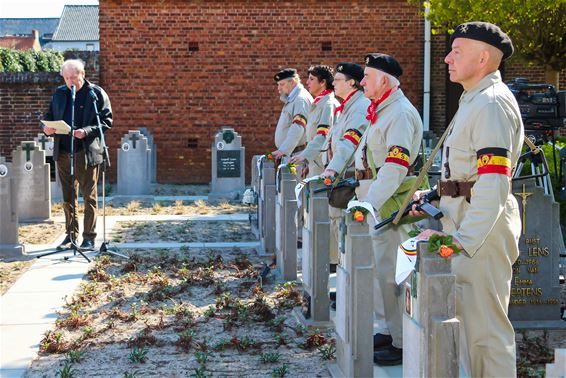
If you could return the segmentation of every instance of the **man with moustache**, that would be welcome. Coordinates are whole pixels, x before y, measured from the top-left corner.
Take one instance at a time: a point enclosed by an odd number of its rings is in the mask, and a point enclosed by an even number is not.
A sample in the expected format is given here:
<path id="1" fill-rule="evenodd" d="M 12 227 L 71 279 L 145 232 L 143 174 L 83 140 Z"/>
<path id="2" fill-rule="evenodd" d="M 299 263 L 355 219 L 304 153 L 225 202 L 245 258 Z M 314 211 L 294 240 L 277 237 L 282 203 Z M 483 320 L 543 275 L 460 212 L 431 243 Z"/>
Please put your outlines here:
<path id="1" fill-rule="evenodd" d="M 463 251 L 452 258 L 452 267 L 456 277 L 456 314 L 461 324 L 460 351 L 464 369 L 469 377 L 516 377 L 516 357 L 514 329 L 507 315 L 513 264 L 519 256 L 518 243 L 521 230 L 521 224 L 517 201 L 511 193 L 511 176 L 521 152 L 524 134 L 520 111 L 514 95 L 502 81 L 498 66 L 513 54 L 512 41 L 498 26 L 483 22 L 471 22 L 458 25 L 450 40 L 452 49 L 445 59 L 452 82 L 460 83 L 464 88 L 458 111 L 449 126 L 451 130 L 444 144 L 441 178 L 438 184 L 440 198 L 439 209 L 445 214 L 441 220 L 443 231 L 426 230 L 418 237 L 424 239 L 435 233 L 452 235 L 454 243 Z M 425 192 L 416 192 L 414 199 L 420 198 Z M 413 210 L 412 215 L 422 214 Z"/>
<path id="2" fill-rule="evenodd" d="M 295 69 L 290 68 L 286 68 L 277 73 L 274 77 L 281 100 L 284 104 L 277 125 L 275 133 L 275 142 L 276 150 L 271 153 L 275 159 L 280 159 L 284 156 L 289 156 L 304 149 L 306 143 L 305 130 L 308 120 L 308 113 L 313 100 L 312 97 L 300 82 L 300 78 Z"/>
<path id="3" fill-rule="evenodd" d="M 357 151 L 355 160 L 356 176 L 361 182 L 356 195 L 360 201 L 369 202 L 379 215 L 382 206 L 389 207 L 395 193 L 407 180 L 411 167 L 417 158 L 422 140 L 423 126 L 419 113 L 406 97 L 400 87 L 399 79 L 403 71 L 397 60 L 391 56 L 380 53 L 372 53 L 365 57 L 366 65 L 362 82 L 366 96 L 373 101 L 366 112 L 370 124 Z M 402 363 L 402 293 L 395 281 L 397 246 L 409 238 L 410 227 L 406 225 L 390 225 L 378 231 L 373 230 L 374 222 L 373 217 L 368 217 L 372 241 L 374 260 L 374 291 L 381 292 L 383 304 L 383 309 L 390 336 L 379 333 L 374 336 L 375 353 L 373 361 L 380 365 L 396 365 Z M 381 217 L 390 215 L 382 213 Z"/>

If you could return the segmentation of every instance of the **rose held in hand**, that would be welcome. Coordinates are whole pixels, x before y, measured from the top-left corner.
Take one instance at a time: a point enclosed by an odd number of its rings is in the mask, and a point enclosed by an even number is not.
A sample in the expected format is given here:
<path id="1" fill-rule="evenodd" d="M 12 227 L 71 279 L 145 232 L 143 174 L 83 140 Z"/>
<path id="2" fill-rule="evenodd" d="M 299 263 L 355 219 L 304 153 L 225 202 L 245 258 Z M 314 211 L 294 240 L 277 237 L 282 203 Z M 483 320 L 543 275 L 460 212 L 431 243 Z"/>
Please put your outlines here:
<path id="1" fill-rule="evenodd" d="M 439 255 L 444 258 L 447 258 L 451 256 L 454 252 L 454 250 L 450 247 L 445 245 L 441 245 L 439 249 Z"/>

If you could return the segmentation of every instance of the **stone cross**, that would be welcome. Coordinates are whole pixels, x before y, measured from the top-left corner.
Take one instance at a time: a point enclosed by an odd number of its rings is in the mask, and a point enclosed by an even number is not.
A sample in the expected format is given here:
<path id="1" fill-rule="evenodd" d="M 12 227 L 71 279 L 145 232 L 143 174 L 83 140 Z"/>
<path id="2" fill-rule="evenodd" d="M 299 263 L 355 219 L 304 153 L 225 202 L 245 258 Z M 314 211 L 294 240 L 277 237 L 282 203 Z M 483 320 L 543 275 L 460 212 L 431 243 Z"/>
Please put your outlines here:
<path id="1" fill-rule="evenodd" d="M 352 220 L 352 214 L 345 213 L 345 222 L 343 252 L 340 263 L 337 269 L 336 294 L 336 315 L 335 319 L 336 335 L 336 362 L 329 365 L 329 369 L 333 377 L 373 377 L 373 273 L 371 239 L 367 222 L 358 223 Z"/>
<path id="2" fill-rule="evenodd" d="M 16 193 L 17 193 L 16 180 L 13 169 L 12 164 L 7 162 L 5 157 L 0 156 L 0 213 L 2 218 L 0 222 L 0 259 L 11 258 L 21 256 L 24 252 L 24 246 L 18 243 L 18 219 Z"/>
<path id="3" fill-rule="evenodd" d="M 308 182 L 302 192 L 302 203 L 304 210 L 304 224 L 302 232 L 302 277 L 304 292 L 303 310 L 297 313 L 299 319 L 304 325 L 312 327 L 328 327 L 330 323 L 330 312 L 328 291 L 329 271 L 329 256 L 330 222 L 328 211 L 328 198 L 326 192 L 313 193 L 315 190 L 324 187 L 323 183 L 314 180 Z"/>
<path id="4" fill-rule="evenodd" d="M 121 140 L 121 147 L 117 152 L 117 188 L 116 192 L 118 196 L 129 196 L 150 195 L 151 190 L 150 183 L 151 179 L 150 168 L 151 151 L 148 146 L 148 142 L 146 137 L 140 134 L 139 130 L 130 130 Z M 130 149 L 130 142 L 133 147 Z"/>
<path id="5" fill-rule="evenodd" d="M 214 141 L 211 148 L 211 159 L 212 163 L 211 168 L 211 190 L 209 194 L 209 199 L 217 199 L 221 198 L 234 199 L 240 199 L 245 189 L 245 149 L 242 145 L 241 137 L 232 127 L 224 127 L 216 133 Z"/>
<path id="6" fill-rule="evenodd" d="M 297 229 L 295 219 L 297 212 L 297 201 L 295 195 L 294 189 L 296 185 L 296 175 L 289 171 L 289 167 L 285 165 L 279 168 L 277 176 L 277 193 L 275 217 L 276 229 L 276 237 L 275 244 L 277 268 L 281 274 L 284 281 L 291 281 L 297 279 Z"/>
<path id="7" fill-rule="evenodd" d="M 39 134 L 38 137 L 38 141 L 41 145 L 41 148 L 44 150 L 46 150 L 46 143 L 50 141 L 51 138 L 47 138 L 44 134 Z"/>
<path id="8" fill-rule="evenodd" d="M 45 151 L 41 150 L 35 141 L 24 141 L 12 153 L 12 158 L 14 173 L 16 177 L 18 218 L 20 222 L 27 222 L 44 221 L 50 218 L 51 214 L 51 208 L 50 193 L 51 189 L 50 178 L 50 167 L 45 158 Z"/>
<path id="9" fill-rule="evenodd" d="M 276 197 L 275 176 L 275 171 L 274 162 L 269 160 L 263 159 L 260 168 L 261 172 L 259 180 L 260 192 L 258 202 L 258 210 L 259 216 L 258 220 L 260 232 L 260 244 L 259 255 L 273 255 L 275 252 L 275 201 Z"/>
<path id="10" fill-rule="evenodd" d="M 451 271 L 451 260 L 446 260 L 433 253 L 428 252 L 428 244 L 422 241 L 417 247 L 418 255 L 415 270 L 403 285 L 401 294 L 404 299 L 403 330 L 403 375 L 410 377 L 459 377 L 459 321 L 455 317 L 455 301 L 456 297 L 455 276 Z"/>

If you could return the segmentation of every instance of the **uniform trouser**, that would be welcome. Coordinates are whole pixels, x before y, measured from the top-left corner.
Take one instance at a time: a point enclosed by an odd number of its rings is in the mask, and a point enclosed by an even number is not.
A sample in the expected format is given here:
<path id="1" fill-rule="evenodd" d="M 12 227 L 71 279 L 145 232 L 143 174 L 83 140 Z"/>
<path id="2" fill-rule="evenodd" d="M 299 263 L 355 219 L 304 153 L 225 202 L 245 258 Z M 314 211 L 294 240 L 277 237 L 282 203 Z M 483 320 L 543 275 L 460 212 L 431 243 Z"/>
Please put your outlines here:
<path id="1" fill-rule="evenodd" d="M 513 199 L 507 201 L 505 210 L 484 243 L 472 258 L 462 255 L 454 257 L 452 264 L 456 279 L 456 314 L 460 321 L 461 336 L 460 351 L 463 364 L 468 376 L 477 377 L 516 377 L 515 333 L 507 315 L 510 296 L 510 285 L 512 277 L 512 266 L 518 256 L 517 240 L 520 234 L 520 220 L 516 203 Z"/>
<path id="2" fill-rule="evenodd" d="M 97 237 L 95 232 L 97 213 L 97 186 L 99 170 L 99 165 L 86 167 L 86 160 L 85 151 L 83 150 L 75 153 L 75 200 L 72 204 L 73 188 L 71 182 L 71 162 L 70 153 L 61 152 L 57 161 L 57 169 L 61 183 L 63 198 L 63 205 L 65 216 L 66 233 L 76 240 L 79 232 L 77 211 L 79 190 L 84 199 L 84 220 L 83 239 L 88 240 L 93 240 Z"/>
<path id="3" fill-rule="evenodd" d="M 377 286 L 381 289 L 381 294 L 383 306 L 383 311 L 388 330 L 391 335 L 393 347 L 402 348 L 403 342 L 402 314 L 403 314 L 404 299 L 401 288 L 395 281 L 395 276 L 397 252 L 398 246 L 403 242 L 409 238 L 408 233 L 412 227 L 405 225 L 396 226 L 390 225 L 378 231 L 373 230 L 373 219 L 370 223 L 370 232 L 372 236 L 372 243 L 374 259 L 374 277 L 376 277 L 378 282 Z"/>

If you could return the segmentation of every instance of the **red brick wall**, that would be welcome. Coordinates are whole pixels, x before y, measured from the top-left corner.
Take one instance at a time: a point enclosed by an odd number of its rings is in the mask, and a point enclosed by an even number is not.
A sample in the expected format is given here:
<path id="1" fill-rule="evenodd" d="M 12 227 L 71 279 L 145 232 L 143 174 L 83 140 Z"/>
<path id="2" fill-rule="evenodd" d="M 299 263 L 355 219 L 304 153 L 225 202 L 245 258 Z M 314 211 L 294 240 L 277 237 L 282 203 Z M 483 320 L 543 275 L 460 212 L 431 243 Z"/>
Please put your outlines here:
<path id="1" fill-rule="evenodd" d="M 246 151 L 248 178 L 250 157 L 273 147 L 273 136 L 281 105 L 272 76 L 282 67 L 296 67 L 304 78 L 308 65 L 324 63 L 334 66 L 341 61 L 354 61 L 361 63 L 366 52 L 380 51 L 391 54 L 398 58 L 404 69 L 402 84 L 410 99 L 420 108 L 422 85 L 422 21 L 415 8 L 402 1 L 359 1 L 355 2 L 333 1 L 206 1 L 100 0 L 101 81 L 111 98 L 115 116 L 115 127 L 107 137 L 114 158 L 120 137 L 130 129 L 146 127 L 154 134 L 158 149 L 158 182 L 210 182 L 210 147 L 214 133 L 223 125 L 233 126 L 241 134 Z M 321 51 L 321 42 L 332 42 L 332 51 Z M 191 138 L 198 139 L 198 148 L 187 147 Z M 190 42 L 198 43 L 199 52 L 189 51 Z"/>

